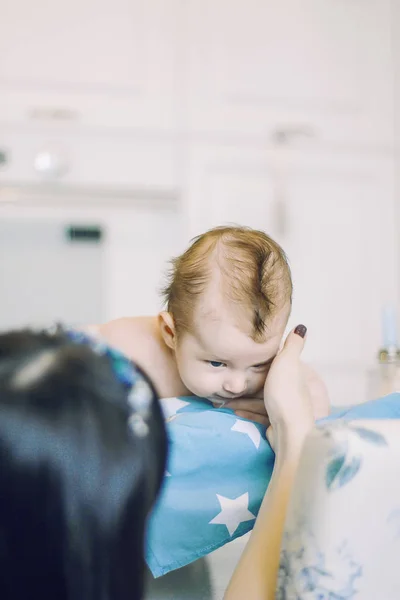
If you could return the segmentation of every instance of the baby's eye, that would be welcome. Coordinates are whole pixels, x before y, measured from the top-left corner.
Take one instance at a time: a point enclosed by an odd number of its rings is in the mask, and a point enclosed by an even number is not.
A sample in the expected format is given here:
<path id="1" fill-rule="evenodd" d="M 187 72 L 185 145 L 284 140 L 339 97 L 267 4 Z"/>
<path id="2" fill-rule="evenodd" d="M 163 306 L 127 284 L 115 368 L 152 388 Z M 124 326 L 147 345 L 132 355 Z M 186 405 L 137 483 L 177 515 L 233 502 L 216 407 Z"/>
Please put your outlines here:
<path id="1" fill-rule="evenodd" d="M 225 363 L 218 361 L 208 361 L 208 362 L 212 367 L 217 368 L 225 366 Z"/>
<path id="2" fill-rule="evenodd" d="M 263 363 L 256 365 L 253 366 L 253 369 L 260 371 L 269 369 L 271 365 L 270 361 L 269 363 Z"/>

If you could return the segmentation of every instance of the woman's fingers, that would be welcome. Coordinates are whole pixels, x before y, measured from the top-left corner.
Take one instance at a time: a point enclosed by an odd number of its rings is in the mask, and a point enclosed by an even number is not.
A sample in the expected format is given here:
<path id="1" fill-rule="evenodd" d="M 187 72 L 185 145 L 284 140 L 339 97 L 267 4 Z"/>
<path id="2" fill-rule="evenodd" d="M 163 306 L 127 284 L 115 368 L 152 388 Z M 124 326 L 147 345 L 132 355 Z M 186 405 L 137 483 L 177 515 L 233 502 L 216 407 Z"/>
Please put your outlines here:
<path id="1" fill-rule="evenodd" d="M 301 361 L 301 354 L 304 347 L 307 329 L 304 325 L 299 325 L 290 332 L 281 351 L 273 362 L 266 380 L 264 391 L 264 399 L 267 412 L 273 427 L 279 426 L 292 435 L 296 433 L 299 422 L 309 422 L 312 415 L 310 396 L 308 388 L 306 384 Z"/>
<path id="2" fill-rule="evenodd" d="M 260 424 L 266 427 L 270 425 L 263 399 L 251 399 L 242 398 L 229 401 L 222 407 L 232 409 L 237 416 L 247 419 Z M 214 408 L 221 408 L 221 405 L 215 403 Z"/>
<path id="3" fill-rule="evenodd" d="M 305 339 L 307 331 L 307 327 L 303 325 L 299 325 L 289 333 L 285 341 L 282 351 L 286 353 L 290 352 L 299 357 L 303 350 L 305 343 Z"/>
<path id="4" fill-rule="evenodd" d="M 271 446 L 273 450 L 275 449 L 274 444 L 274 439 L 273 430 L 271 426 L 269 426 L 266 431 L 266 435 L 267 439 Z"/>
<path id="5" fill-rule="evenodd" d="M 247 419 L 260 424 L 265 427 L 269 427 L 270 423 L 268 418 L 265 414 L 264 416 L 256 413 L 240 410 L 234 412 L 239 417 Z"/>
<path id="6" fill-rule="evenodd" d="M 255 413 L 266 416 L 266 410 L 263 399 L 254 399 L 239 398 L 239 399 L 227 401 L 224 407 L 235 411 L 242 410 Z"/>
<path id="7" fill-rule="evenodd" d="M 232 400 L 226 403 L 223 407 L 233 410 L 237 416 L 248 419 L 252 421 L 260 424 L 266 427 L 269 426 L 269 421 L 265 407 L 264 400 L 262 399 L 253 399 L 239 398 L 241 399 Z"/>

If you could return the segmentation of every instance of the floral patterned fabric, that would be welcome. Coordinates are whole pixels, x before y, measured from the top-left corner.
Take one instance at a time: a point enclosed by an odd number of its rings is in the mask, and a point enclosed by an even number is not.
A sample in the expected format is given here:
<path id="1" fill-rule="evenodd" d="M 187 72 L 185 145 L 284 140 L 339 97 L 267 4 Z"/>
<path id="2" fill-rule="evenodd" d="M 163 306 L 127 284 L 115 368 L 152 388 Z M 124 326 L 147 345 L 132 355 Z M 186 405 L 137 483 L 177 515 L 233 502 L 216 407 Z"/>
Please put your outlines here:
<path id="1" fill-rule="evenodd" d="M 282 548 L 277 596 L 277 600 L 398 600 L 400 596 L 400 575 L 398 566 L 400 554 L 400 421 L 367 421 L 351 422 L 338 421 L 319 426 L 306 442 L 289 508 Z"/>

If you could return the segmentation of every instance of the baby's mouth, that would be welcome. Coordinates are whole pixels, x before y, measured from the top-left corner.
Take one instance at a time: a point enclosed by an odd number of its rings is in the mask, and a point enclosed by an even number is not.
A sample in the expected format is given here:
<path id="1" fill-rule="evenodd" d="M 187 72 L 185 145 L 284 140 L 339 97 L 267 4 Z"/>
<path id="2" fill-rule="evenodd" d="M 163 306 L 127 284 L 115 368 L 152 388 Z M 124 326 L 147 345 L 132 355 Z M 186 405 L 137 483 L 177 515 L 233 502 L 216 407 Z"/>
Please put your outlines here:
<path id="1" fill-rule="evenodd" d="M 216 394 L 216 395 L 208 399 L 210 400 L 214 403 L 218 403 L 223 405 L 230 401 L 235 400 L 243 396 L 224 397 Z"/>
<path id="2" fill-rule="evenodd" d="M 228 401 L 226 398 L 226 400 L 219 398 L 213 397 L 209 397 L 208 400 L 213 403 L 214 407 L 223 408 Z"/>

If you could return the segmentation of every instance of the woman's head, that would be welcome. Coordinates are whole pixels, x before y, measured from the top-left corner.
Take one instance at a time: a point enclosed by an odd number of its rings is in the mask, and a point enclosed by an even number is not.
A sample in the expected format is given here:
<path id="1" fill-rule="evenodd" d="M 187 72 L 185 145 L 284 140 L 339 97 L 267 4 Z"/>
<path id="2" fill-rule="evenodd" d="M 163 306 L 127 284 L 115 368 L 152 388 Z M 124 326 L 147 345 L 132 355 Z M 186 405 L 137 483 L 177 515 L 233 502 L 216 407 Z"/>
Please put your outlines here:
<path id="1" fill-rule="evenodd" d="M 4 600 L 27 600 L 39 597 L 61 600 L 134 600 L 142 597 L 144 574 L 143 554 L 145 521 L 159 488 L 165 467 L 166 439 L 161 412 L 153 389 L 144 375 L 120 356 L 118 370 L 132 371 L 132 381 L 148 385 L 152 398 L 147 417 L 148 436 L 135 435 L 130 426 L 133 410 L 129 402 L 129 388 L 126 379 L 115 373 L 115 362 L 109 353 L 97 353 L 88 345 L 78 343 L 62 330 L 54 333 L 22 331 L 0 335 L 0 597 Z"/>

